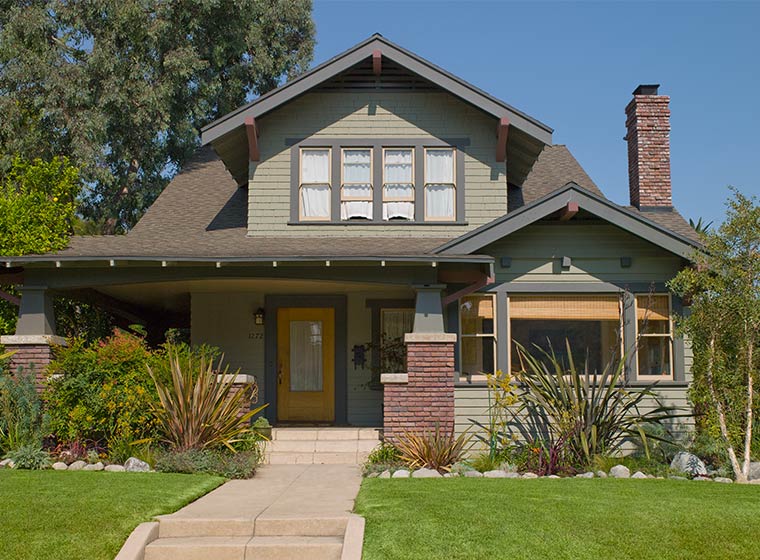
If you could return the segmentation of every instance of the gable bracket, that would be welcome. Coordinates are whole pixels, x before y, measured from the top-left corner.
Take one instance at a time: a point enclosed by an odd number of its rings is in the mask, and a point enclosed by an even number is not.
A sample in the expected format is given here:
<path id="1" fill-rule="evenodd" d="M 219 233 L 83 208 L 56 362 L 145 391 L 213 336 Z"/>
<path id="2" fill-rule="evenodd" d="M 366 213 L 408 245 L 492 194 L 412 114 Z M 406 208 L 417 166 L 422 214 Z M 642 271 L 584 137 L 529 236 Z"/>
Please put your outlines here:
<path id="1" fill-rule="evenodd" d="M 507 117 L 501 117 L 497 127 L 497 136 L 496 159 L 497 162 L 502 162 L 506 161 L 509 120 Z"/>
<path id="2" fill-rule="evenodd" d="M 486 274 L 482 274 L 480 279 L 473 283 L 457 291 L 442 298 L 442 303 L 444 307 L 457 300 L 495 282 L 495 277 Z"/>
<path id="3" fill-rule="evenodd" d="M 382 66 L 382 54 L 381 50 L 377 49 L 372 52 L 373 73 L 377 76 L 381 76 Z"/>
<path id="4" fill-rule="evenodd" d="M 250 116 L 245 118 L 245 125 L 248 142 L 248 149 L 249 161 L 254 162 L 258 162 L 260 159 L 260 153 L 258 141 L 258 131 L 254 117 Z"/>
<path id="5" fill-rule="evenodd" d="M 579 203 L 571 201 L 561 210 L 559 218 L 560 221 L 567 221 L 574 217 L 579 211 Z"/>

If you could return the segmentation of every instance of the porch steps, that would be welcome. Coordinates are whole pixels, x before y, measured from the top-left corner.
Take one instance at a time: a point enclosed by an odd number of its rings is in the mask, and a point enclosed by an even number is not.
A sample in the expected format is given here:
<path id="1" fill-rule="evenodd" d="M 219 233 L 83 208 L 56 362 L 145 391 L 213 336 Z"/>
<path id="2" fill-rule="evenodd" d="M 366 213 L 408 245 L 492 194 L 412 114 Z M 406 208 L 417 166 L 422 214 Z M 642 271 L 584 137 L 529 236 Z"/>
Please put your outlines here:
<path id="1" fill-rule="evenodd" d="M 266 444 L 265 462 L 269 464 L 362 464 L 369 454 L 380 442 L 380 431 L 376 428 L 349 428 L 337 427 L 291 428 L 273 428 L 271 441 Z"/>

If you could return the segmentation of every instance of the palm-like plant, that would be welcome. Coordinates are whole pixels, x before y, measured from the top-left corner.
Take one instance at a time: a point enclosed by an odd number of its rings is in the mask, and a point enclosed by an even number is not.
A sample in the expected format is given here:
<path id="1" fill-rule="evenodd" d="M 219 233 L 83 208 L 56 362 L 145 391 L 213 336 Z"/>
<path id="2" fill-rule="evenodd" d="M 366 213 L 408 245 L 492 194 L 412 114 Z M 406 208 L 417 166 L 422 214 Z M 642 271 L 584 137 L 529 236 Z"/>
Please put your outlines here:
<path id="1" fill-rule="evenodd" d="M 419 432 L 407 432 L 402 435 L 396 445 L 399 452 L 401 460 L 411 468 L 416 469 L 424 467 L 441 471 L 449 471 L 452 465 L 460 461 L 468 449 L 471 436 L 465 432 L 457 436 L 450 432 L 441 430 L 438 424 L 435 429 Z"/>
<path id="2" fill-rule="evenodd" d="M 251 418 L 265 408 L 266 404 L 242 414 L 240 409 L 244 401 L 258 392 L 255 386 L 248 391 L 233 391 L 232 376 L 227 376 L 227 369 L 219 373 L 220 367 L 214 367 L 213 361 L 202 356 L 195 371 L 191 359 L 184 370 L 178 355 L 170 351 L 168 358 L 170 362 L 171 380 L 165 383 L 148 365 L 149 372 L 156 386 L 159 402 L 155 409 L 163 441 L 178 451 L 224 446 L 234 451 L 232 444 L 237 442 L 251 431 L 250 424 Z"/>

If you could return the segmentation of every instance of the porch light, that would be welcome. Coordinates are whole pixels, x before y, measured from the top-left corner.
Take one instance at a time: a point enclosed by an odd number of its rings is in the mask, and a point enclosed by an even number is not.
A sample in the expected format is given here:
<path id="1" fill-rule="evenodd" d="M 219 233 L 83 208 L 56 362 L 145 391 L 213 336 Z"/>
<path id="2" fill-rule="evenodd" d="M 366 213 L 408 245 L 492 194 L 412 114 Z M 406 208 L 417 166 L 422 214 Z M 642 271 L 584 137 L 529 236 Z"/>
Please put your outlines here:
<path id="1" fill-rule="evenodd" d="M 256 325 L 263 325 L 264 323 L 265 313 L 264 309 L 260 307 L 255 311 L 254 316 L 254 321 Z"/>

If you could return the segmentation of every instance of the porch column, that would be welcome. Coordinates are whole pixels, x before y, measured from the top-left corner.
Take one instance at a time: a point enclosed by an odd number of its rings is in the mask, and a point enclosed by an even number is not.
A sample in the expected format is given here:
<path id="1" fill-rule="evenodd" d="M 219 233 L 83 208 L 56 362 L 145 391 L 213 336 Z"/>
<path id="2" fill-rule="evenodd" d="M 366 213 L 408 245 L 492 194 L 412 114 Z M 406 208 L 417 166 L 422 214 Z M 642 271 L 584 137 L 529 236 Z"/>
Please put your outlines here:
<path id="1" fill-rule="evenodd" d="M 453 433 L 454 427 L 454 351 L 457 334 L 444 332 L 442 293 L 443 286 L 437 285 L 416 286 L 415 317 L 413 331 L 405 336 L 407 351 L 407 373 L 382 374 L 381 379 L 384 386 L 384 438 L 388 441 L 395 441 L 406 432 L 421 432 L 433 430 L 438 425 L 443 432 Z"/>
<path id="2" fill-rule="evenodd" d="M 65 339 L 55 335 L 55 319 L 52 298 L 45 287 L 23 287 L 19 313 L 15 334 L 0 337 L 0 343 L 6 351 L 14 352 L 10 359 L 11 374 L 21 371 L 29 371 L 34 373 L 38 389 L 42 389 L 46 380 L 46 369 L 53 357 L 53 346 L 62 346 L 66 344 Z"/>

